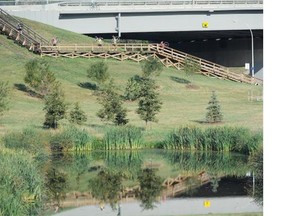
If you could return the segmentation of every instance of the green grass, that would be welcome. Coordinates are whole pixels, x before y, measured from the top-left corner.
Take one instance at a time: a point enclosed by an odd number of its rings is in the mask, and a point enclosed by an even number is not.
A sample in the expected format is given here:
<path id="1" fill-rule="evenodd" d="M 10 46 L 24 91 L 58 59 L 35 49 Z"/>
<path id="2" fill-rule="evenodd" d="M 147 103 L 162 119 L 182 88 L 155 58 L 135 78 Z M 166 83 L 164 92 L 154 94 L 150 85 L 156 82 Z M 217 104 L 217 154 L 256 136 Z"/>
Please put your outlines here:
<path id="1" fill-rule="evenodd" d="M 262 94 L 263 87 L 206 77 L 201 75 L 193 75 L 192 79 L 185 76 L 184 72 L 171 68 L 165 68 L 159 77 L 155 78 L 159 87 L 160 95 L 163 105 L 160 113 L 158 116 L 158 123 L 151 123 L 146 128 L 144 120 L 143 122 L 136 113 L 137 102 L 125 102 L 124 106 L 128 109 L 128 113 L 127 117 L 131 125 L 145 128 L 144 140 L 148 142 L 154 142 L 158 140 L 164 139 L 167 133 L 175 128 L 185 125 L 192 125 L 204 128 L 212 126 L 202 122 L 205 120 L 206 108 L 211 95 L 211 91 L 215 90 L 222 109 L 224 118 L 222 123 L 214 126 L 237 126 L 246 127 L 254 131 L 263 130 L 263 101 L 248 101 L 248 93 L 252 90 L 256 96 Z M 9 40 L 4 35 L 0 35 L 0 66 L 1 80 L 8 81 L 11 88 L 10 110 L 3 115 L 0 119 L 0 136 L 10 131 L 21 130 L 29 125 L 38 128 L 42 127 L 44 119 L 43 102 L 39 99 L 31 97 L 27 93 L 15 88 L 14 84 L 24 84 L 25 64 L 29 59 L 39 57 Z M 101 106 L 96 97 L 91 90 L 80 87 L 79 83 L 92 82 L 87 76 L 86 72 L 91 63 L 102 61 L 99 59 L 84 59 L 80 58 L 74 59 L 45 57 L 50 63 L 51 70 L 55 73 L 56 77 L 62 84 L 67 102 L 71 103 L 78 102 L 87 115 L 88 120 L 83 127 L 91 133 L 99 137 L 102 137 L 111 124 L 106 122 L 102 122 L 96 115 Z M 105 60 L 109 67 L 108 71 L 118 87 L 123 94 L 128 78 L 141 73 L 141 68 L 139 63 L 128 61 Z M 23 19 L 23 22 L 26 23 L 47 39 L 58 35 L 61 43 L 89 43 L 94 41 L 91 38 Z M 186 84 L 177 82 L 172 78 L 189 79 L 196 88 L 192 89 L 187 88 Z M 65 126 L 69 122 L 65 120 L 59 123 Z"/>

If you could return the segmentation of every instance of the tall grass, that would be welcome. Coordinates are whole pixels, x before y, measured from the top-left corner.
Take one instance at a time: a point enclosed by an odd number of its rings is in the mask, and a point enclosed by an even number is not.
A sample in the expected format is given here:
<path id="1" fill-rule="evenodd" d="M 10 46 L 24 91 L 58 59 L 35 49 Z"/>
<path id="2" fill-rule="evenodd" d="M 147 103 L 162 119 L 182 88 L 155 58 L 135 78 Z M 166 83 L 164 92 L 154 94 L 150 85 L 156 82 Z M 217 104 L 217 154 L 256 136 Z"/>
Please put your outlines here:
<path id="1" fill-rule="evenodd" d="M 113 150 L 120 149 L 138 149 L 143 148 L 143 144 L 142 137 L 142 129 L 138 127 L 130 126 L 118 126 L 116 127 L 111 127 L 105 134 L 103 139 L 104 147 L 106 150 L 110 150 L 115 149 Z"/>
<path id="2" fill-rule="evenodd" d="M 238 127 L 213 127 L 202 129 L 195 127 L 191 127 L 187 126 L 175 130 L 169 133 L 162 147 L 166 149 L 186 149 L 206 151 L 236 152 L 246 154 L 250 154 L 256 151 L 262 143 L 263 139 L 263 134 L 260 132 L 251 132 L 248 128 Z"/>
<path id="3" fill-rule="evenodd" d="M 36 167 L 33 159 L 31 155 L 21 150 L 17 150 L 17 153 L 15 150 L 5 149 L 0 149 L 0 215 L 7 216 L 32 216 L 41 215 L 41 210 L 44 204 L 44 178 Z"/>

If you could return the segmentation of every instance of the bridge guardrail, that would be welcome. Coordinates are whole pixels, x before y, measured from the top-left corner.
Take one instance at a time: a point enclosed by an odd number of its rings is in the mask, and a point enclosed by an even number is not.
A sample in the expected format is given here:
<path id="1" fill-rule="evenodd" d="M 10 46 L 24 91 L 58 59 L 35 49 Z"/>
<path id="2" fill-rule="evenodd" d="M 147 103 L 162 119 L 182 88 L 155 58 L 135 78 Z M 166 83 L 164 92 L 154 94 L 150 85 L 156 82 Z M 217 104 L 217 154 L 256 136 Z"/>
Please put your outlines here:
<path id="1" fill-rule="evenodd" d="M 150 5 L 148 6 L 158 5 L 162 6 L 169 5 L 180 5 L 201 6 L 213 6 L 217 5 L 217 6 L 221 5 L 226 6 L 228 5 L 233 6 L 238 5 L 250 7 L 252 5 L 263 5 L 263 0 L 189 0 L 191 1 L 183 0 L 184 1 L 178 0 L 159 0 L 155 1 L 149 0 L 136 1 L 122 0 L 116 1 L 118 0 L 107 1 L 109 0 L 86 1 L 88 0 L 82 1 L 77 1 L 74 0 L 70 1 L 66 1 L 59 3 L 59 6 L 89 6 L 89 5 L 93 7 L 94 6 L 141 6 Z"/>

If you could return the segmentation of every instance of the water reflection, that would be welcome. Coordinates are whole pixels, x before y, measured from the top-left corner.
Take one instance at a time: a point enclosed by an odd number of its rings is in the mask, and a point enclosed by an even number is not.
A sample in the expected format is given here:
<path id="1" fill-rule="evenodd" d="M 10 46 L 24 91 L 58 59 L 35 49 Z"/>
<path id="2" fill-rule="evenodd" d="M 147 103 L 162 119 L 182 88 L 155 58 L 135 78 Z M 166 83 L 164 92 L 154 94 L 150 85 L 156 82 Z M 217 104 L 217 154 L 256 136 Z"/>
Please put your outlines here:
<path id="1" fill-rule="evenodd" d="M 142 209 L 147 210 L 152 209 L 156 206 L 158 207 L 159 201 L 174 197 L 201 197 L 201 194 L 205 194 L 210 197 L 239 195 L 243 196 L 254 195 L 247 192 L 253 187 L 246 183 L 252 181 L 252 177 L 247 177 L 248 172 L 252 173 L 254 168 L 249 165 L 248 157 L 237 154 L 226 153 L 200 152 L 194 153 L 182 151 L 151 151 L 125 151 L 93 152 L 77 154 L 63 155 L 58 158 L 54 155 L 53 159 L 54 178 L 56 178 L 61 169 L 61 176 L 65 176 L 67 185 L 62 187 L 63 191 L 57 192 L 66 193 L 67 198 L 63 200 L 54 195 L 54 202 L 58 202 L 64 207 L 96 204 L 102 211 L 106 203 L 120 215 L 120 204 L 136 199 L 140 201 Z M 232 187 L 226 182 L 232 182 L 236 184 Z M 53 177 L 53 172 L 49 174 Z M 55 184 L 50 184 L 51 188 Z M 227 191 L 231 191 L 230 195 Z"/>
<path id="2" fill-rule="evenodd" d="M 122 179 L 123 181 L 123 176 L 122 172 L 115 172 L 107 170 L 101 170 L 95 177 L 89 180 L 89 188 L 91 191 L 92 196 L 100 201 L 100 206 L 101 210 L 103 210 L 105 205 L 105 203 L 109 203 L 112 209 L 116 211 L 116 206 L 120 200 L 121 198 L 121 193 L 123 190 Z"/>
<path id="3" fill-rule="evenodd" d="M 153 209 L 155 206 L 156 201 L 157 203 L 157 196 L 158 198 L 161 194 L 163 188 L 162 184 L 163 180 L 158 176 L 156 174 L 156 170 L 151 168 L 146 168 L 142 170 L 141 171 L 138 176 L 138 180 L 140 184 L 139 190 L 137 191 L 136 196 L 141 202 L 141 207 L 143 207 L 143 209 Z"/>
<path id="4" fill-rule="evenodd" d="M 66 198 L 66 189 L 68 188 L 67 175 L 63 172 L 59 170 L 52 167 L 50 167 L 47 172 L 46 175 L 46 180 L 45 185 L 47 189 L 47 192 L 48 198 L 55 209 L 55 212 L 57 212 L 60 206 L 60 202 Z"/>

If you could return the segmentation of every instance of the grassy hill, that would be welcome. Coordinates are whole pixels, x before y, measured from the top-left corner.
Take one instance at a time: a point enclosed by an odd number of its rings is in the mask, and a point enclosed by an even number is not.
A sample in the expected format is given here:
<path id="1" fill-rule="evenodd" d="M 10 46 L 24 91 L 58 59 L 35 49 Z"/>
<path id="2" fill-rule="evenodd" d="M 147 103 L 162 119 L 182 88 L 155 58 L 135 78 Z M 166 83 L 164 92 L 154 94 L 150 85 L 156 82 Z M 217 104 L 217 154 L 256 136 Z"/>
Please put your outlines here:
<path id="1" fill-rule="evenodd" d="M 188 79 L 183 72 L 170 68 L 165 68 L 159 77 L 156 78 L 157 83 L 160 87 L 160 93 L 163 104 L 161 112 L 158 116 L 159 122 L 150 124 L 145 133 L 146 138 L 153 140 L 161 138 L 170 130 L 183 125 L 196 125 L 200 127 L 208 127 L 212 125 L 200 123 L 205 120 L 206 108 L 211 95 L 211 91 L 215 90 L 221 105 L 224 117 L 224 121 L 219 125 L 236 126 L 242 126 L 247 127 L 253 130 L 262 130 L 263 126 L 263 102 L 255 100 L 249 101 L 248 96 L 252 91 L 254 95 L 262 95 L 262 86 L 256 86 L 211 78 L 200 75 L 195 75 Z M 3 35 L 0 35 L 0 79 L 4 81 L 8 81 L 12 91 L 10 103 L 10 110 L 3 115 L 0 119 L 0 136 L 7 132 L 14 130 L 20 130 L 28 126 L 40 128 L 44 122 L 43 101 L 40 99 L 31 97 L 24 91 L 19 90 L 19 86 L 24 85 L 25 63 L 30 59 L 40 57 L 32 53 L 16 44 Z M 87 76 L 86 72 L 89 66 L 94 62 L 101 61 L 101 59 L 78 59 L 55 58 L 45 57 L 50 63 L 50 68 L 55 74 L 57 78 L 62 84 L 66 98 L 69 103 L 78 102 L 89 118 L 84 127 L 92 133 L 101 136 L 110 124 L 103 122 L 96 116 L 96 112 L 100 109 L 100 105 L 96 97 L 91 90 L 79 86 L 79 83 L 92 82 Z M 48 39 L 56 36 L 60 39 L 60 43 L 92 43 L 93 39 L 85 36 L 59 29 L 46 25 L 22 19 L 24 23 L 28 24 L 33 29 Z M 139 63 L 128 61 L 105 60 L 109 67 L 108 71 L 122 91 L 124 90 L 127 80 L 134 75 L 141 73 L 141 68 Z M 145 124 L 136 113 L 137 102 L 125 102 L 125 106 L 128 110 L 129 123 L 136 126 L 145 127 Z M 187 84 L 181 82 L 181 80 L 189 80 L 193 83 L 193 88 L 187 88 Z M 68 121 L 64 120 L 61 125 L 68 124 Z"/>

